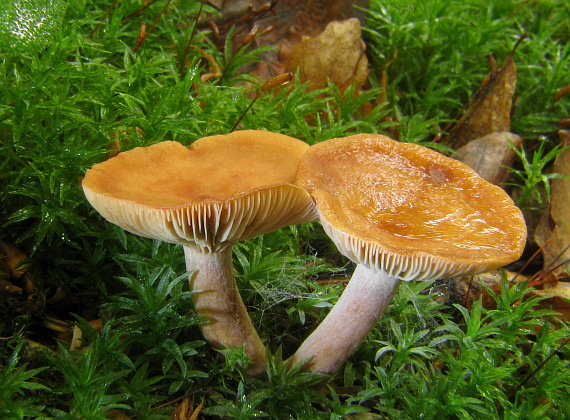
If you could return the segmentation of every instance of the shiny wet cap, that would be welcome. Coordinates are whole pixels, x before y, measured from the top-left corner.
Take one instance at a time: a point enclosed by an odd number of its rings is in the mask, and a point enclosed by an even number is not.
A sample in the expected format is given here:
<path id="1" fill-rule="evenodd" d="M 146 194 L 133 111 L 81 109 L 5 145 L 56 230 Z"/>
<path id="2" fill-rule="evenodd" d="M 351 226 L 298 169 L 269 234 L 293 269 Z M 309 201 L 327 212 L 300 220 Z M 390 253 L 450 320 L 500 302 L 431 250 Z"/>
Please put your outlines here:
<path id="1" fill-rule="evenodd" d="M 328 140 L 313 146 L 301 160 L 296 184 L 306 189 L 315 200 L 323 227 L 342 253 L 356 263 L 381 270 L 402 280 L 423 280 L 479 273 L 500 267 L 519 258 L 526 243 L 526 226 L 521 212 L 502 189 L 487 182 L 465 164 L 420 145 L 398 142 L 382 135 L 362 134 L 348 137 Z"/>

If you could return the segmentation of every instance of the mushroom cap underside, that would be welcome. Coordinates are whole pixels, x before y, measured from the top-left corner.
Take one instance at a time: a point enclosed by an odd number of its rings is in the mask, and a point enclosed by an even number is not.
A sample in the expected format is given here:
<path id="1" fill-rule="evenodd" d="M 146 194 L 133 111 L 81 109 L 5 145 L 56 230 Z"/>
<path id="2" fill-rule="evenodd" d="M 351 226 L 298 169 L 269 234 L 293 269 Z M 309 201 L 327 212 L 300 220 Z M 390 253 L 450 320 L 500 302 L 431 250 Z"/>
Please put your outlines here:
<path id="1" fill-rule="evenodd" d="M 83 189 L 88 200 L 105 218 L 127 230 L 138 235 L 211 250 L 218 249 L 236 241 L 250 238 L 292 224 L 315 220 L 314 206 L 305 190 L 293 184 L 299 161 L 309 146 L 299 140 L 283 135 L 257 130 L 248 130 L 203 138 L 186 147 L 177 142 L 167 141 L 121 153 L 113 158 L 95 165 L 87 172 L 83 181 Z"/>
<path id="2" fill-rule="evenodd" d="M 482 272 L 502 266 L 519 258 L 526 242 L 526 226 L 521 212 L 502 189 L 485 181 L 466 165 L 420 145 L 401 143 L 380 135 L 363 134 L 323 142 L 313 146 L 305 155 L 299 167 L 297 184 L 307 190 L 316 202 L 323 226 L 341 252 L 355 262 L 378 268 L 404 280 L 423 280 Z"/>

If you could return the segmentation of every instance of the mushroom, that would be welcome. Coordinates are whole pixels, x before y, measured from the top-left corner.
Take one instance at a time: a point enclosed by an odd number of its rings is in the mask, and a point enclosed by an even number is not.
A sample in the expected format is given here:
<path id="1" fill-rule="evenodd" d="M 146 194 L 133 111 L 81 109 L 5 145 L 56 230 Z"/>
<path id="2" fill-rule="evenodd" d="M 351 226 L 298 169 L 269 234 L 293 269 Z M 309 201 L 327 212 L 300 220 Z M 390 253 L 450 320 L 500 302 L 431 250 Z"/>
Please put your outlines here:
<path id="1" fill-rule="evenodd" d="M 83 181 L 84 193 L 94 208 L 109 221 L 137 235 L 183 245 L 193 298 L 196 313 L 210 321 L 200 326 L 203 336 L 216 348 L 243 346 L 251 361 L 247 372 L 254 375 L 264 372 L 265 349 L 251 321 L 238 291 L 232 270 L 232 244 L 293 224 L 316 220 L 315 208 L 306 191 L 294 184 L 298 163 L 309 146 L 301 141 L 284 135 L 263 131 L 249 130 L 198 139 L 189 148 L 171 140 L 121 153 L 112 159 L 95 165 L 87 172 Z"/>
<path id="2" fill-rule="evenodd" d="M 297 184 L 306 189 L 315 201 L 323 228 L 343 254 L 357 264 L 356 268 L 346 288 L 331 311 L 288 361 L 292 365 L 303 363 L 308 370 L 329 374 L 336 372 L 369 333 L 390 302 L 400 281 L 422 280 L 426 281 L 438 278 L 475 274 L 500 267 L 519 258 L 526 242 L 526 226 L 521 212 L 503 190 L 484 180 L 466 165 L 420 145 L 401 143 L 380 135 L 363 134 L 321 142 L 311 147 L 299 165 Z"/>

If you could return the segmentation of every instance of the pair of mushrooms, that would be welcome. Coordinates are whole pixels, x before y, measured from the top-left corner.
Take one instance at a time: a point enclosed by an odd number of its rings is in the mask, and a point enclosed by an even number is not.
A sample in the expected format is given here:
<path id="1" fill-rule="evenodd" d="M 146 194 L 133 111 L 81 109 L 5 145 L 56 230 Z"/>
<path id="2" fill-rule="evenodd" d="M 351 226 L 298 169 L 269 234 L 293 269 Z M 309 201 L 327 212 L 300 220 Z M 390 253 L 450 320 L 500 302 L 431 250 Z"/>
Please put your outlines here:
<path id="1" fill-rule="evenodd" d="M 478 273 L 500 267 L 519 258 L 526 240 L 526 228 L 521 212 L 503 190 L 485 181 L 466 165 L 419 145 L 400 143 L 380 135 L 364 134 L 325 141 L 310 147 L 300 140 L 267 131 L 248 130 L 199 139 L 189 147 L 169 141 L 125 152 L 90 169 L 83 180 L 83 188 L 88 201 L 106 219 L 137 235 L 183 245 L 196 312 L 210 321 L 200 326 L 205 339 L 217 348 L 242 346 L 251 360 L 247 373 L 257 375 L 265 372 L 265 348 L 252 324 L 238 291 L 232 271 L 232 244 L 288 225 L 320 220 L 325 230 L 341 252 L 357 264 L 351 280 L 332 310 L 289 360 L 290 364 L 304 363 L 304 367 L 316 372 L 335 373 L 366 337 L 391 300 L 401 280 L 425 280 Z"/>

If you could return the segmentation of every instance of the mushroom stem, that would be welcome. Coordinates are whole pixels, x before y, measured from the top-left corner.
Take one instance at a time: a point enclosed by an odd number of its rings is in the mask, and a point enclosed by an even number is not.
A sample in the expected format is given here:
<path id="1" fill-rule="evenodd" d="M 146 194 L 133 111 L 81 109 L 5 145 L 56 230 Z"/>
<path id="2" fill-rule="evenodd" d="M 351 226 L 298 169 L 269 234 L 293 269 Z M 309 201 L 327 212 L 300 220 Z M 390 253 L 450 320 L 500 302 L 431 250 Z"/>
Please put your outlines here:
<path id="1" fill-rule="evenodd" d="M 232 250 L 230 245 L 222 251 L 210 252 L 185 246 L 184 251 L 187 270 L 192 272 L 189 277 L 190 287 L 193 292 L 193 301 L 196 312 L 199 316 L 209 319 L 209 322 L 200 326 L 201 331 L 205 339 L 216 348 L 237 348 L 243 346 L 245 351 L 251 362 L 247 369 L 247 373 L 254 376 L 265 372 L 265 347 L 261 341 L 252 323 L 238 290 L 232 269 Z"/>
<path id="2" fill-rule="evenodd" d="M 400 280 L 385 273 L 359 264 L 356 269 L 350 281 L 335 305 L 313 333 L 305 340 L 297 351 L 287 362 L 292 366 L 307 359 L 304 368 L 312 371 L 329 374 L 335 373 L 367 336 L 383 313 L 396 291 Z"/>

